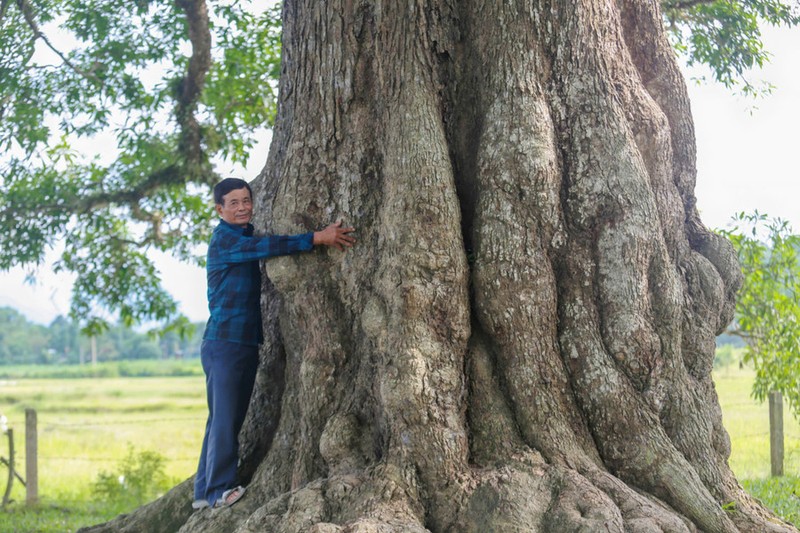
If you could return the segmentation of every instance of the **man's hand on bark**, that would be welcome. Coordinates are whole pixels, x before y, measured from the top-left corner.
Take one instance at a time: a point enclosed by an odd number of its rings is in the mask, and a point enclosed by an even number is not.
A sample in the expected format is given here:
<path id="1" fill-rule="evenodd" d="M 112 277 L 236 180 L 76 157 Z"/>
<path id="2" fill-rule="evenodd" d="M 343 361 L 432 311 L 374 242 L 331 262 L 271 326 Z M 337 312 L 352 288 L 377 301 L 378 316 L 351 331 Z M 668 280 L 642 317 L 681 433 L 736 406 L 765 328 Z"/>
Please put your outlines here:
<path id="1" fill-rule="evenodd" d="M 313 245 L 323 245 L 336 247 L 337 249 L 342 250 L 346 247 L 350 247 L 356 242 L 355 238 L 348 234 L 356 230 L 352 227 L 342 227 L 342 221 L 339 220 L 320 231 L 314 232 L 313 237 Z"/>

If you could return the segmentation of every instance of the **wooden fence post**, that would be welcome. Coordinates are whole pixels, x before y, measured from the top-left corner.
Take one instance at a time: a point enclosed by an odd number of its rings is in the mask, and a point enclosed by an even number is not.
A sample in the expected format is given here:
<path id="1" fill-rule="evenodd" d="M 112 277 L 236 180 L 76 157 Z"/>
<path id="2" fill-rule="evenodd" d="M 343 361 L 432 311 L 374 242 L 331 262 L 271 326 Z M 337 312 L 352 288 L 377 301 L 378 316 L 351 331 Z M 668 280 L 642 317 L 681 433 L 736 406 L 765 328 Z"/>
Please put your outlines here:
<path id="1" fill-rule="evenodd" d="M 783 412 L 782 393 L 775 391 L 771 391 L 769 395 L 770 444 L 771 470 L 772 476 L 783 476 L 784 443 L 783 422 Z"/>
<path id="2" fill-rule="evenodd" d="M 2 507 L 6 507 L 10 500 L 10 495 L 14 478 L 14 452 L 13 429 L 9 428 L 7 431 L 9 446 L 9 453 L 8 464 L 7 464 L 9 472 L 6 488 L 2 501 Z"/>
<path id="3" fill-rule="evenodd" d="M 38 502 L 38 446 L 37 423 L 37 412 L 33 409 L 29 408 L 25 410 L 26 416 L 26 477 L 26 504 L 33 505 Z"/>

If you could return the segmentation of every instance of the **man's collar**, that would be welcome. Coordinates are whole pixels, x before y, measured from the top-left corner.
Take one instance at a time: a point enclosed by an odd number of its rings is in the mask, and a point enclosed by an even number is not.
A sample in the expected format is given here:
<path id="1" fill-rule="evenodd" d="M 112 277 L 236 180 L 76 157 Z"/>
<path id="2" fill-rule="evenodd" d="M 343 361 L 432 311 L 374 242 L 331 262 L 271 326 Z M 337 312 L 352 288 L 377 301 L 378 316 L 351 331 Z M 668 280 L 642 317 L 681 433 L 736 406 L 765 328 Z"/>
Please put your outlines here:
<path id="1" fill-rule="evenodd" d="M 246 227 L 239 226 L 237 225 L 231 224 L 220 218 L 219 221 L 220 225 L 223 225 L 228 228 L 235 231 L 240 232 L 245 236 L 252 236 L 254 232 L 254 226 L 249 222 Z"/>

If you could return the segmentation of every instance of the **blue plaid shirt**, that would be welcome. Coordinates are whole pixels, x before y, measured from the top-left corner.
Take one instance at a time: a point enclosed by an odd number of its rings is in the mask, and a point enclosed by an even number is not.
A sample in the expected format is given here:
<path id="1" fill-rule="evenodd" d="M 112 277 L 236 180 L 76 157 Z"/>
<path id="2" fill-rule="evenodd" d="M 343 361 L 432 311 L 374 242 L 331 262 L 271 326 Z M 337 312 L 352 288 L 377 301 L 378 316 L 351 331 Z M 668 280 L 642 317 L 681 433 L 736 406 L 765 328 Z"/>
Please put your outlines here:
<path id="1" fill-rule="evenodd" d="M 313 233 L 288 236 L 281 235 L 258 237 L 253 235 L 253 226 L 249 224 L 246 229 L 220 220 L 218 225 L 214 230 L 209 244 L 207 260 L 208 297 L 210 316 L 204 334 L 204 339 L 230 341 L 246 345 L 259 345 L 263 340 L 260 302 L 261 282 L 259 259 L 311 250 L 313 246 Z"/>

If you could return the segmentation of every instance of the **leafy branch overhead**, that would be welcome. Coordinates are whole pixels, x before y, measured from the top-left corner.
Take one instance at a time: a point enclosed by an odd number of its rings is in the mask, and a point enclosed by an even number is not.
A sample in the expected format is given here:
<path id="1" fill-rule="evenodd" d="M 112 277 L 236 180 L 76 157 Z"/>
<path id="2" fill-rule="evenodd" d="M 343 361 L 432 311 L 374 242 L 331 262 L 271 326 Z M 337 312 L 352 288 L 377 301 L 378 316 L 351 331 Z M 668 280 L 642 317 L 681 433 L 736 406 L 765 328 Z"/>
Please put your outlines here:
<path id="1" fill-rule="evenodd" d="M 763 46 L 760 28 L 764 25 L 793 27 L 800 23 L 800 4 L 795 0 L 790 4 L 779 0 L 662 0 L 661 4 L 666 26 L 672 39 L 673 47 L 686 58 L 689 65 L 706 65 L 710 70 L 715 81 L 722 83 L 728 88 L 737 88 L 744 94 L 757 95 L 770 91 L 770 86 L 760 87 L 754 85 L 745 77 L 749 70 L 762 67 L 769 59 L 769 53 Z"/>
<path id="2" fill-rule="evenodd" d="M 178 318 L 177 308 L 147 254 L 150 249 L 168 251 L 181 259 L 203 263 L 195 248 L 207 239 L 210 223 L 209 186 L 219 180 L 219 163 L 246 163 L 258 129 L 270 125 L 275 113 L 275 83 L 280 65 L 279 14 L 276 8 L 255 15 L 241 2 L 216 3 L 212 14 L 203 0 L 117 2 L 112 0 L 68 1 L 4 0 L 0 6 L 0 133 L 2 188 L 0 203 L 0 269 L 41 266 L 50 247 L 62 252 L 56 268 L 78 274 L 71 309 L 73 315 L 84 320 L 90 329 L 102 329 L 110 313 L 118 313 L 125 324 L 153 320 L 168 322 Z"/>
<path id="3" fill-rule="evenodd" d="M 207 240 L 210 224 L 209 186 L 220 178 L 220 164 L 246 164 L 259 130 L 271 126 L 276 110 L 276 89 L 280 66 L 280 7 L 264 10 L 260 2 L 185 0 L 138 0 L 130 3 L 111 0 L 0 0 L 0 193 L 0 270 L 22 265 L 32 270 L 45 261 L 46 252 L 54 248 L 61 254 L 55 268 L 77 274 L 70 311 L 93 331 L 105 327 L 105 320 L 116 314 L 127 324 L 156 320 L 165 324 L 180 318 L 175 301 L 161 283 L 147 251 L 164 250 L 183 260 L 203 263 L 196 249 Z M 747 68 L 763 64 L 767 56 L 761 45 L 758 22 L 793 25 L 799 21 L 794 9 L 776 0 L 748 0 L 744 2 L 668 0 L 661 5 L 677 49 L 687 54 L 690 61 L 708 64 L 718 80 L 732 87 Z"/>

